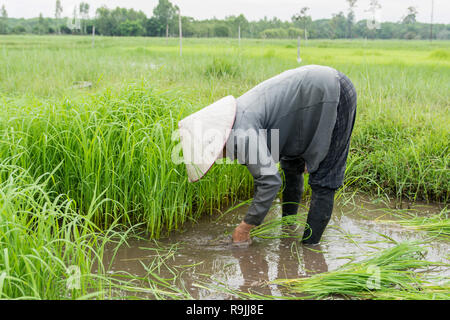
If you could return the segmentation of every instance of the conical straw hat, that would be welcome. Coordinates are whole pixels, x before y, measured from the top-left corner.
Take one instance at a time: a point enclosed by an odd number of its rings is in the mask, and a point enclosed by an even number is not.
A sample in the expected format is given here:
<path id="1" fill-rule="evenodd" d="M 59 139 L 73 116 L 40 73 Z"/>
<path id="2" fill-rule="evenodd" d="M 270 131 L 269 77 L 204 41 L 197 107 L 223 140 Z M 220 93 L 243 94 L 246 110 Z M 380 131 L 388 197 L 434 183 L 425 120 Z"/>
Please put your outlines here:
<path id="1" fill-rule="evenodd" d="M 236 114 L 236 99 L 232 96 L 228 96 L 220 100 L 187 117 L 179 122 L 179 131 L 183 153 L 183 157 L 186 167 L 189 180 L 191 182 L 197 181 L 203 177 L 222 153 L 224 147 L 229 136 L 235 120 Z"/>

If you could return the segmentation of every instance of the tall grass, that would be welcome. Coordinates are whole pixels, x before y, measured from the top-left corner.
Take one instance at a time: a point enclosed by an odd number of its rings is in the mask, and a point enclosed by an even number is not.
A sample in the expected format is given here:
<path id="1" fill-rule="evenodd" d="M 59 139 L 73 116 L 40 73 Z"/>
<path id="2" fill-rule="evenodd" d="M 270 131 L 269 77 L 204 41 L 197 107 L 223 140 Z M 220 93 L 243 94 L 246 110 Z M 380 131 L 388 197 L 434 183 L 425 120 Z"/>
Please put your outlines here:
<path id="1" fill-rule="evenodd" d="M 3 139 L 0 145 L 0 158 L 11 158 L 12 164 L 26 168 L 34 178 L 53 171 L 49 187 L 56 195 L 67 194 L 81 214 L 92 211 L 91 204 L 96 198 L 110 199 L 96 206 L 91 220 L 98 226 L 107 227 L 119 219 L 121 223 L 128 225 L 144 222 L 151 237 L 159 237 L 163 229 L 170 231 L 177 228 L 188 219 L 195 219 L 200 213 L 222 207 L 225 201 L 234 201 L 239 196 L 249 196 L 251 182 L 243 168 L 236 166 L 218 166 L 200 182 L 195 184 L 188 183 L 184 164 L 175 165 L 172 159 L 172 151 L 179 141 L 172 138 L 172 134 L 177 128 L 177 122 L 193 108 L 175 92 L 159 93 L 144 84 L 130 86 L 117 94 L 109 92 L 92 96 L 82 103 L 64 101 L 58 105 L 43 103 L 29 106 L 24 110 L 22 106 L 8 106 L 4 119 L 0 124 Z"/>
<path id="2" fill-rule="evenodd" d="M 239 48 L 237 42 L 230 39 L 187 39 L 183 57 L 179 57 L 176 40 L 165 45 L 165 39 L 131 38 L 99 38 L 95 48 L 91 48 L 90 39 L 85 37 L 0 37 L 3 49 L 0 53 L 0 87 L 3 109 L 10 109 L 12 104 L 21 109 L 28 105 L 52 104 L 58 115 L 60 107 L 72 109 L 74 104 L 86 104 L 78 124 L 97 121 L 86 116 L 90 108 L 98 116 L 94 102 L 103 105 L 110 103 L 113 108 L 120 106 L 115 115 L 114 124 L 129 121 L 116 115 L 126 103 L 141 103 L 139 96 L 134 100 L 132 91 L 142 92 L 146 87 L 125 88 L 129 82 L 138 79 L 155 87 L 176 90 L 170 99 L 182 93 L 184 105 L 192 105 L 190 110 L 195 110 L 229 94 L 238 96 L 260 82 L 287 69 L 297 67 L 295 41 L 281 41 L 245 40 Z M 304 64 L 320 64 L 332 66 L 347 74 L 356 85 L 359 100 L 356 124 L 347 169 L 347 181 L 355 181 L 353 187 L 369 192 L 414 200 L 447 201 L 450 177 L 448 168 L 450 155 L 449 142 L 450 61 L 445 53 L 450 49 L 447 41 L 434 43 L 395 41 L 318 41 L 310 41 L 302 51 Z M 94 87 L 86 90 L 73 89 L 74 81 L 91 81 Z M 104 92 L 104 97 L 86 102 L 86 92 Z M 178 116 L 173 101 L 167 101 L 174 116 Z M 160 114 L 154 120 L 160 121 L 165 117 Z M 123 96 L 115 95 L 121 87 Z M 127 107 L 127 115 L 133 110 Z M 141 114 L 149 109 L 143 108 Z M 163 130 L 169 130 L 168 124 Z"/>
<path id="3" fill-rule="evenodd" d="M 49 174 L 34 180 L 26 170 L 3 161 L 0 166 L 0 298 L 5 299 L 17 298 L 24 299 L 69 299 L 102 297 L 107 290 L 105 274 L 101 262 L 103 244 L 112 236 L 111 229 L 100 231 L 90 219 L 95 208 L 94 207 L 84 215 L 79 215 L 74 209 L 71 201 L 61 196 L 54 196 L 45 190 L 50 178 Z M 92 275 L 91 270 L 94 262 L 99 262 L 98 273 Z"/>

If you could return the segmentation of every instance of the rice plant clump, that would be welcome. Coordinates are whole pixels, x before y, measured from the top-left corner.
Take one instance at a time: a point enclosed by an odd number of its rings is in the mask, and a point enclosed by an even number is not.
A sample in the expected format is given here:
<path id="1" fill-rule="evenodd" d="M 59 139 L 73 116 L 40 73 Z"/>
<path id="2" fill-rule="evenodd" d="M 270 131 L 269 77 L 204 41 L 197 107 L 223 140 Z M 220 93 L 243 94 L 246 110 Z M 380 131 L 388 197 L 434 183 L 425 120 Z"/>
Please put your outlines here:
<path id="1" fill-rule="evenodd" d="M 420 274 L 414 269 L 421 269 L 440 264 L 422 260 L 424 248 L 418 244 L 405 242 L 379 252 L 360 262 L 347 264 L 336 270 L 312 276 L 308 278 L 292 279 L 278 279 L 273 282 L 285 286 L 292 292 L 302 294 L 301 299 L 322 299 L 337 296 L 346 298 L 369 299 L 394 299 L 400 297 L 408 298 L 420 296 L 421 291 L 425 291 L 427 298 L 434 293 L 436 298 L 450 298 L 448 283 L 442 286 L 433 286 Z M 447 289 L 446 294 L 442 295 Z"/>

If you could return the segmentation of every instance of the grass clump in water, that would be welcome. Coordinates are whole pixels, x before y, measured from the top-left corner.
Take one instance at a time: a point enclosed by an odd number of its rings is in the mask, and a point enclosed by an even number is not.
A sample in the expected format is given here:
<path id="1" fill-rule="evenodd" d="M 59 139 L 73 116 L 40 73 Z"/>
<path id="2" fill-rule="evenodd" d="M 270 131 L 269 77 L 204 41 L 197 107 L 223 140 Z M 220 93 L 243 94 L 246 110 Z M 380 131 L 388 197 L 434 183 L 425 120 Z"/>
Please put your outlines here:
<path id="1" fill-rule="evenodd" d="M 238 76 L 240 72 L 239 71 L 239 67 L 236 63 L 223 58 L 220 58 L 214 57 L 212 61 L 206 68 L 205 74 L 210 77 L 220 78 L 225 77 L 230 77 L 232 78 Z"/>
<path id="2" fill-rule="evenodd" d="M 303 295 L 299 299 L 322 299 L 337 295 L 346 298 L 369 299 L 388 299 L 420 297 L 422 290 L 424 298 L 436 293 L 436 298 L 450 298 L 448 283 L 441 286 L 432 285 L 415 269 L 421 269 L 440 264 L 423 260 L 424 249 L 419 244 L 405 242 L 384 250 L 360 262 L 347 264 L 337 270 L 315 275 L 309 278 L 291 279 L 278 279 L 273 282 L 285 286 L 292 292 Z"/>
<path id="3" fill-rule="evenodd" d="M 409 229 L 421 231 L 425 231 L 433 235 L 446 239 L 450 239 L 450 220 L 448 216 L 449 212 L 449 208 L 444 208 L 440 213 L 434 214 L 430 216 L 419 216 L 412 213 L 393 213 L 394 217 L 398 218 L 400 220 L 390 221 L 385 221 L 388 222 L 397 223 Z"/>
<path id="4" fill-rule="evenodd" d="M 101 259 L 104 244 L 110 241 L 111 237 L 119 234 L 110 229 L 101 231 L 91 222 L 92 210 L 85 215 L 79 215 L 74 209 L 73 202 L 62 195 L 55 198 L 44 189 L 51 179 L 52 173 L 34 180 L 25 170 L 3 161 L 0 165 L 0 248 L 0 299 L 74 299 L 103 298 L 108 291 L 109 281 L 105 274 Z M 98 266 L 95 274 L 91 272 L 95 262 Z M 99 204 L 93 203 L 92 208 Z M 122 236 L 127 236 L 126 231 Z"/>

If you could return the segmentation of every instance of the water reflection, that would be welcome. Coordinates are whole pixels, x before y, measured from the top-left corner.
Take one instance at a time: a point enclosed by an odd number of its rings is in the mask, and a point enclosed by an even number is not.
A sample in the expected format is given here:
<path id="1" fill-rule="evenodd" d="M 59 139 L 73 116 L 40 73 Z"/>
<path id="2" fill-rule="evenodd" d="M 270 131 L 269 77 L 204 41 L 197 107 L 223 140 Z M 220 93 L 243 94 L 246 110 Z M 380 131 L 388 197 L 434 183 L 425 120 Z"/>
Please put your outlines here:
<path id="1" fill-rule="evenodd" d="M 307 245 L 303 245 L 303 250 L 304 268 L 307 276 L 311 276 L 315 274 L 327 272 L 328 270 L 328 266 L 324 254 L 323 250 L 321 245 L 311 246 Z"/>
<path id="2" fill-rule="evenodd" d="M 243 279 L 237 289 L 242 292 L 253 292 L 266 295 L 277 296 L 281 295 L 280 288 L 273 286 L 267 286 L 267 283 L 276 279 L 294 279 L 328 271 L 328 268 L 322 247 L 318 246 L 302 245 L 298 239 L 286 238 L 276 240 L 262 241 L 247 248 L 235 248 L 231 249 L 232 255 L 240 268 L 233 270 Z M 232 277 L 228 276 L 229 283 Z"/>

